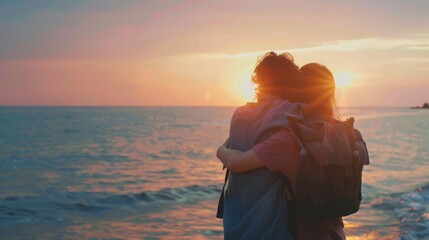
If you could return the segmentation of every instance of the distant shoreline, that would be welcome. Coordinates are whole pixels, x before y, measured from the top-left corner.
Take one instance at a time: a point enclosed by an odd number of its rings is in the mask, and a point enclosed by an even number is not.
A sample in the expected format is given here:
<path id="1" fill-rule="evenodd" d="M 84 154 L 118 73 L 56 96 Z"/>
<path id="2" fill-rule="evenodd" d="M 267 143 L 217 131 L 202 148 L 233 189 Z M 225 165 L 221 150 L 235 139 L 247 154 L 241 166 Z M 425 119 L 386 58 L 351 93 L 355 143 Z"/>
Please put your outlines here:
<path id="1" fill-rule="evenodd" d="M 421 106 L 415 106 L 409 108 L 411 109 L 429 109 L 429 104 L 427 103 L 425 103 Z"/>

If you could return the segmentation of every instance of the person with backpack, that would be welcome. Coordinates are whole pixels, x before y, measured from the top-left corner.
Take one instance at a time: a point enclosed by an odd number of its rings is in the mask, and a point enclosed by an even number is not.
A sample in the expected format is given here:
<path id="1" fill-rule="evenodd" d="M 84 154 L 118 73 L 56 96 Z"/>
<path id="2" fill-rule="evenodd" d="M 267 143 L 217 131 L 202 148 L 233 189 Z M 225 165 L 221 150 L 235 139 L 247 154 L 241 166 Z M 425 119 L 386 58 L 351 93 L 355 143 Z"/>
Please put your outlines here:
<path id="1" fill-rule="evenodd" d="M 305 104 L 295 104 L 296 112 L 286 111 L 281 114 L 286 124 L 280 126 L 276 125 L 264 129 L 259 133 L 261 137 L 248 151 L 240 151 L 230 147 L 228 141 L 218 149 L 217 156 L 232 174 L 244 174 L 260 169 L 267 169 L 273 172 L 280 172 L 284 176 L 285 188 L 283 192 L 289 209 L 288 214 L 288 227 L 296 239 L 345 239 L 344 226 L 341 217 L 356 212 L 359 208 L 361 197 L 360 191 L 363 165 L 368 164 L 369 160 L 366 146 L 359 132 L 353 128 L 353 118 L 343 122 L 335 118 L 333 113 L 335 108 L 335 83 L 332 73 L 324 66 L 316 63 L 312 63 L 301 67 L 299 82 L 294 92 L 296 100 Z M 278 205 L 266 205 L 265 209 L 277 209 L 283 207 Z M 228 190 L 223 194 L 228 195 Z"/>
<path id="2" fill-rule="evenodd" d="M 289 224 L 287 199 L 283 196 L 286 183 L 282 173 L 263 168 L 263 164 L 253 165 L 248 160 L 255 159 L 245 157 L 247 163 L 237 167 L 237 172 L 233 165 L 225 162 L 228 169 L 226 176 L 227 180 L 220 199 L 217 217 L 223 218 L 224 234 L 224 239 L 293 239 L 293 234 Z M 218 150 L 218 157 L 222 159 L 229 158 L 230 151 L 247 154 L 257 143 L 262 142 L 268 136 L 267 131 L 276 128 L 284 128 L 288 126 L 288 121 L 283 116 L 284 112 L 298 116 L 299 105 L 296 101 L 293 91 L 298 83 L 298 67 L 294 62 L 292 57 L 289 53 L 277 54 L 269 51 L 258 60 L 253 73 L 252 79 L 258 86 L 256 94 L 258 99 L 257 103 L 249 103 L 237 109 L 232 116 L 228 141 L 224 144 L 229 150 Z M 239 163 L 241 159 L 236 159 L 235 163 Z M 267 206 L 279 206 L 277 208 Z M 296 151 L 297 157 L 300 152 Z"/>

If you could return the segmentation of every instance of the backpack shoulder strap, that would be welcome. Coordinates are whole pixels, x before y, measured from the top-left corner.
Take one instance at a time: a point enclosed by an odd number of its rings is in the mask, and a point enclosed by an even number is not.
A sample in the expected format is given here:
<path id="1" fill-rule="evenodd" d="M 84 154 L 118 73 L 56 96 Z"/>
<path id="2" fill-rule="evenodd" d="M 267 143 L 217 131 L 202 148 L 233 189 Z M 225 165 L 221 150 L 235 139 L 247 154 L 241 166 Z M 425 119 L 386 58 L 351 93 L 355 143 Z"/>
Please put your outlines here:
<path id="1" fill-rule="evenodd" d="M 219 198 L 217 211 L 216 216 L 216 218 L 220 218 L 221 219 L 223 218 L 224 208 L 224 203 L 225 187 L 227 183 L 229 175 L 229 171 L 230 170 L 226 169 L 224 181 L 221 194 Z"/>

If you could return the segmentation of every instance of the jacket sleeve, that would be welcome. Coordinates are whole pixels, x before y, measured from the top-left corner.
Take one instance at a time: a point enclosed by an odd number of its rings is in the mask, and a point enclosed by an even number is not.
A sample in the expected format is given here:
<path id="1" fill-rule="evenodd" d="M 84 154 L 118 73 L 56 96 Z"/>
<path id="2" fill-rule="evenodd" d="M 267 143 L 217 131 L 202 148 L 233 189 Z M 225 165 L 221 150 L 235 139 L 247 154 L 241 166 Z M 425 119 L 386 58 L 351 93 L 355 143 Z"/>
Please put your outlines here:
<path id="1" fill-rule="evenodd" d="M 277 172 L 281 172 L 287 177 L 291 180 L 296 178 L 299 166 L 300 154 L 300 149 L 297 138 L 292 131 L 288 128 L 282 128 L 261 142 L 257 144 L 252 148 L 257 156 L 265 165 L 270 171 Z"/>

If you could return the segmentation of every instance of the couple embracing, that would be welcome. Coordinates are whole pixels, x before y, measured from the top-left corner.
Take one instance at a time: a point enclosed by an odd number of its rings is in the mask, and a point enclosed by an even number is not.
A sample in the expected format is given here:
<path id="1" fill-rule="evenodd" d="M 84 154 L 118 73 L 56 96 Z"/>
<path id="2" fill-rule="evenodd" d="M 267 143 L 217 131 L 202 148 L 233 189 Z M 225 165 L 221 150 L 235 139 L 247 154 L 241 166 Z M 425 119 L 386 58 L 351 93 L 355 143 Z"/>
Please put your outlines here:
<path id="1" fill-rule="evenodd" d="M 219 203 L 217 217 L 223 218 L 224 232 L 225 239 L 345 239 L 344 225 L 341 217 L 357 211 L 361 198 L 360 186 L 362 166 L 369 161 L 366 147 L 359 132 L 352 127 L 347 133 L 340 135 L 341 129 L 332 124 L 342 123 L 334 114 L 337 110 L 335 104 L 335 83 L 333 75 L 325 66 L 315 63 L 306 64 L 300 68 L 295 64 L 292 56 L 288 53 L 278 54 L 269 51 L 258 60 L 252 76 L 252 81 L 257 85 L 256 92 L 257 101 L 238 108 L 232 116 L 229 137 L 225 143 L 218 148 L 217 156 L 227 170 L 224 187 Z M 316 163 L 314 167 L 309 166 L 313 162 L 302 160 L 309 150 L 309 157 L 329 162 L 329 168 L 323 169 Z M 312 132 L 312 128 L 297 124 L 303 120 L 315 119 L 324 126 Z M 324 199 L 342 199 L 343 195 L 347 195 L 344 202 L 351 200 L 353 203 L 342 208 L 343 203 L 335 204 Z M 320 144 L 303 140 L 304 134 L 307 139 L 327 138 L 336 134 L 336 140 L 326 140 Z M 329 181 L 340 184 L 339 188 L 331 190 L 326 186 Z M 350 154 L 350 164 L 341 164 L 342 159 L 348 159 Z M 330 154 L 325 145 L 334 145 Z M 353 136 L 351 141 L 341 138 L 347 135 Z M 322 201 L 326 210 L 317 207 Z M 327 188 L 327 191 L 319 192 L 317 188 Z M 314 174 L 307 169 L 318 169 Z M 310 126 L 315 125 L 317 121 L 310 121 Z M 337 206 L 342 209 L 335 211 Z M 311 208 L 315 211 L 305 211 Z"/>

